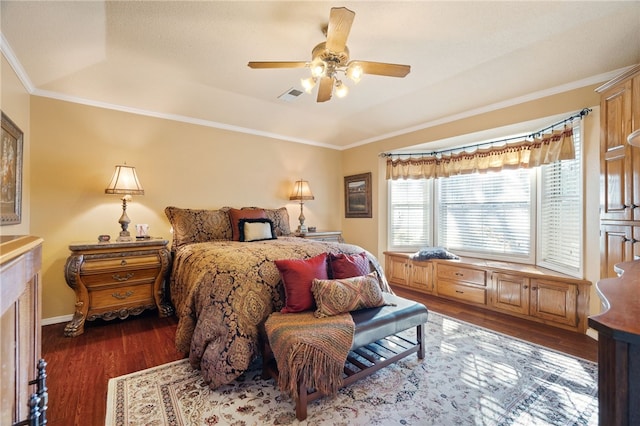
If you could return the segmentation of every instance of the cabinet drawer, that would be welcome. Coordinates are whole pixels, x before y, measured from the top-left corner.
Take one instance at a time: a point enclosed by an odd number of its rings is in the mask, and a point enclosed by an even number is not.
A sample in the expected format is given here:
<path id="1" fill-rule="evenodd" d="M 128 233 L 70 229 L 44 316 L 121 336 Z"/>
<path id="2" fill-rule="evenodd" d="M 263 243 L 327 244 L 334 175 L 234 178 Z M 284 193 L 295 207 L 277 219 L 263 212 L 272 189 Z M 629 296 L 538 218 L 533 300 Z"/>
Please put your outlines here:
<path id="1" fill-rule="evenodd" d="M 482 286 L 486 286 L 486 271 L 457 266 L 453 266 L 441 264 L 437 264 L 437 277 L 440 279 L 444 279 L 476 285 Z"/>
<path id="2" fill-rule="evenodd" d="M 144 269 L 137 269 L 135 270 L 122 268 L 107 272 L 96 273 L 82 276 L 82 283 L 88 288 L 106 287 L 111 287 L 118 284 L 122 284 L 137 283 L 146 281 L 150 282 L 154 282 L 159 272 L 159 267 L 154 268 Z"/>
<path id="3" fill-rule="evenodd" d="M 98 271 L 112 270 L 124 268 L 129 268 L 160 267 L 161 263 L 158 254 L 149 254 L 151 255 L 135 256 L 126 256 L 99 258 L 90 258 L 85 260 L 82 264 L 80 271 L 81 274 L 90 273 Z"/>
<path id="4" fill-rule="evenodd" d="M 445 281 L 439 280 L 437 284 L 437 289 L 438 295 L 452 298 L 467 302 L 486 305 L 486 290 L 483 288 L 473 287 Z"/>
<path id="5" fill-rule="evenodd" d="M 153 304 L 153 292 L 152 283 L 131 286 L 131 285 L 106 288 L 102 288 L 95 290 L 89 292 L 90 308 L 102 308 L 119 307 L 134 304 L 141 304 L 141 302 L 149 301 Z"/>

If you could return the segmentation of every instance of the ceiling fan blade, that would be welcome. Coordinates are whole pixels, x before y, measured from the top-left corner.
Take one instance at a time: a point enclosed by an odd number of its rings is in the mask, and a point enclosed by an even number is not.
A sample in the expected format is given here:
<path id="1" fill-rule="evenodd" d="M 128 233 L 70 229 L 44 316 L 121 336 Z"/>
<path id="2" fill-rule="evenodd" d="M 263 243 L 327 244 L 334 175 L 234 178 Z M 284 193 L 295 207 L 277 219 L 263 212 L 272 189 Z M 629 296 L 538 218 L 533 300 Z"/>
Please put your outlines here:
<path id="1" fill-rule="evenodd" d="M 345 50 L 346 42 L 348 36 L 356 13 L 344 7 L 335 8 L 331 8 L 327 34 L 326 48 L 331 51 L 336 52 L 341 52 Z"/>
<path id="2" fill-rule="evenodd" d="M 281 68 L 303 68 L 307 66 L 307 62 L 301 61 L 252 61 L 247 63 L 249 67 L 255 69 Z"/>
<path id="3" fill-rule="evenodd" d="M 356 64 L 362 66 L 363 73 L 367 74 L 371 74 L 384 76 L 401 77 L 405 77 L 410 71 L 411 67 L 408 65 L 395 64 L 375 62 L 365 61 L 351 61 L 350 64 Z"/>
<path id="4" fill-rule="evenodd" d="M 321 78 L 318 90 L 317 102 L 323 102 L 327 101 L 331 99 L 334 82 L 334 78 L 325 76 Z"/>

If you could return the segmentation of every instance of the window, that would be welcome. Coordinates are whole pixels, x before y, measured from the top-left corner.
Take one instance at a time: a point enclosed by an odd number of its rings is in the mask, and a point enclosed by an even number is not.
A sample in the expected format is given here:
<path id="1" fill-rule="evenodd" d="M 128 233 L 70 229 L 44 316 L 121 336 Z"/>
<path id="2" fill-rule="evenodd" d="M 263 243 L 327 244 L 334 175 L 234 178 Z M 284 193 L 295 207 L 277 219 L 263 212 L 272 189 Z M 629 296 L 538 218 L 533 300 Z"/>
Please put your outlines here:
<path id="1" fill-rule="evenodd" d="M 506 170 L 499 172 L 453 176 L 448 178 L 421 180 L 389 180 L 389 249 L 411 251 L 427 246 L 441 246 L 462 255 L 535 264 L 576 276 L 582 274 L 582 164 L 580 128 L 576 125 L 573 132 L 577 158 L 530 169 Z"/>
<path id="2" fill-rule="evenodd" d="M 498 258 L 506 256 L 524 261 L 533 260 L 531 247 L 532 235 L 531 224 L 534 219 L 535 210 L 532 206 L 532 170 L 520 169 L 481 174 L 459 175 L 437 180 L 437 187 L 439 191 L 438 202 L 437 244 L 459 253 L 477 256 L 492 256 Z"/>

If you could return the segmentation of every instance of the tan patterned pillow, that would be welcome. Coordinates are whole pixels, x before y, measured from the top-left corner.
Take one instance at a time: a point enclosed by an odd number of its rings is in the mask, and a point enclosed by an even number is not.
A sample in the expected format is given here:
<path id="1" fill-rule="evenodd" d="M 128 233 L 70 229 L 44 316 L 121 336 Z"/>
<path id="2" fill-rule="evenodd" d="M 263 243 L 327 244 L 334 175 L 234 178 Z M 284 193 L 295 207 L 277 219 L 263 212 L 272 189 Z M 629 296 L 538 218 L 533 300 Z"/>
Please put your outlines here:
<path id="1" fill-rule="evenodd" d="M 266 217 L 272 221 L 274 226 L 275 236 L 289 236 L 291 232 L 288 212 L 285 206 L 277 209 L 262 209 L 266 212 Z M 242 209 L 260 209 L 260 207 L 242 207 Z"/>
<path id="2" fill-rule="evenodd" d="M 224 207 L 218 210 L 190 209 L 184 209 L 171 206 L 165 208 L 165 213 L 171 224 L 173 231 L 173 236 L 172 251 L 183 245 L 187 244 L 203 242 L 215 240 L 230 240 L 232 236 L 231 226 L 228 214 L 229 207 Z"/>
<path id="3" fill-rule="evenodd" d="M 379 283 L 377 274 L 374 272 L 367 275 L 335 280 L 330 280 L 314 279 L 311 288 L 316 304 L 317 308 L 314 315 L 319 318 L 336 315 L 366 308 L 377 307 L 385 305 L 385 303 Z"/>

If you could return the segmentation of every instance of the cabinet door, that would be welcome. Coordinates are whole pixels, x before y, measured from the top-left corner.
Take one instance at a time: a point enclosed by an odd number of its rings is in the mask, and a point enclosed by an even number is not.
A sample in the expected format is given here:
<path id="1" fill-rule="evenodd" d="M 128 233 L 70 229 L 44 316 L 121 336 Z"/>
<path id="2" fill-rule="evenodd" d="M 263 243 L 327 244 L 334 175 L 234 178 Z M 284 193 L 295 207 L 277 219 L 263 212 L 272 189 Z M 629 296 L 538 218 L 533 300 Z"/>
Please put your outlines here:
<path id="1" fill-rule="evenodd" d="M 408 267 L 408 260 L 406 257 L 387 255 L 386 258 L 386 264 L 385 266 L 387 279 L 389 283 L 394 284 L 404 285 L 408 285 L 408 275 L 407 271 Z"/>
<path id="2" fill-rule="evenodd" d="M 523 314 L 529 314 L 529 279 L 525 277 L 500 273 L 493 273 L 493 289 L 491 297 L 491 303 L 493 307 L 501 310 Z"/>
<path id="3" fill-rule="evenodd" d="M 631 147 L 626 139 L 631 131 L 631 110 L 632 88 L 631 80 L 614 87 L 603 93 L 601 105 L 601 186 L 601 219 L 620 220 L 631 220 L 636 209 L 632 208 L 633 181 L 632 157 Z"/>
<path id="4" fill-rule="evenodd" d="M 530 315 L 542 319 L 572 326 L 576 326 L 578 322 L 577 308 L 578 288 L 575 284 L 539 279 L 531 279 Z"/>
<path id="5" fill-rule="evenodd" d="M 433 292 L 432 268 L 430 263 L 412 262 L 411 267 L 411 276 L 410 285 L 424 292 L 431 293 Z"/>
<path id="6" fill-rule="evenodd" d="M 613 267 L 618 263 L 633 260 L 633 254 L 634 248 L 639 252 L 635 254 L 640 255 L 640 247 L 639 243 L 640 237 L 640 231 L 634 231 L 638 234 L 635 240 L 632 234 L 635 228 L 640 228 L 627 225 L 601 224 L 601 235 L 600 239 L 601 243 L 600 251 L 601 255 L 601 278 L 613 278 L 618 276 Z"/>

